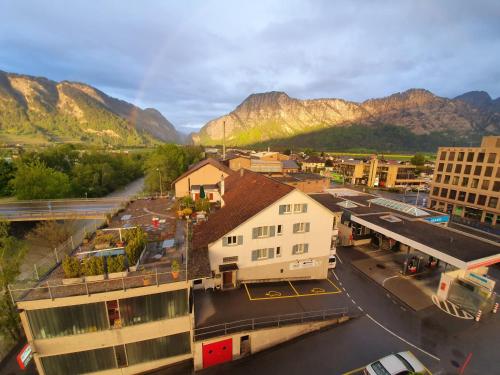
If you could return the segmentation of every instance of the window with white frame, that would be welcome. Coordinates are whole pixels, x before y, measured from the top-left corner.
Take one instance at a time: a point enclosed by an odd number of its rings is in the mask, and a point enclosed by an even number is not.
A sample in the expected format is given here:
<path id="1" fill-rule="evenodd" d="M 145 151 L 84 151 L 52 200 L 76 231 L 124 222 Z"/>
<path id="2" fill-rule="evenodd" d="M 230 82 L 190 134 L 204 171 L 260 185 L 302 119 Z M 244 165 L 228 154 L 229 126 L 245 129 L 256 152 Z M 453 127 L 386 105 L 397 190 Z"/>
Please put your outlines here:
<path id="1" fill-rule="evenodd" d="M 303 243 L 301 244 L 297 244 L 293 246 L 292 250 L 292 254 L 294 255 L 298 255 L 303 254 L 308 252 L 308 245 L 307 243 Z"/>
<path id="2" fill-rule="evenodd" d="M 276 247 L 276 257 L 280 257 L 281 255 L 281 247 L 277 246 L 279 247 Z"/>
<path id="3" fill-rule="evenodd" d="M 223 246 L 231 246 L 242 245 L 243 243 L 243 236 L 241 235 L 229 235 L 231 236 L 227 236 L 223 237 L 222 242 L 223 242 Z"/>
<path id="4" fill-rule="evenodd" d="M 262 249 L 258 249 L 258 255 L 257 259 L 267 259 L 268 257 L 268 249 L 266 248 Z"/>
<path id="5" fill-rule="evenodd" d="M 257 230 L 257 237 L 268 237 L 269 235 L 269 228 L 268 226 L 264 226 L 262 227 L 258 227 Z"/>
<path id="6" fill-rule="evenodd" d="M 292 205 L 290 204 L 279 205 L 279 214 L 291 214 L 292 212 Z"/>
<path id="7" fill-rule="evenodd" d="M 236 245 L 237 243 L 237 236 L 229 236 L 228 235 L 227 240 L 228 245 Z"/>
<path id="8" fill-rule="evenodd" d="M 281 235 L 282 233 L 282 225 L 277 225 L 277 235 Z"/>
<path id="9" fill-rule="evenodd" d="M 307 212 L 307 204 L 294 204 L 293 212 L 296 213 L 303 213 Z"/>
<path id="10" fill-rule="evenodd" d="M 310 223 L 295 223 L 293 226 L 293 233 L 302 233 L 309 232 L 310 228 Z"/>

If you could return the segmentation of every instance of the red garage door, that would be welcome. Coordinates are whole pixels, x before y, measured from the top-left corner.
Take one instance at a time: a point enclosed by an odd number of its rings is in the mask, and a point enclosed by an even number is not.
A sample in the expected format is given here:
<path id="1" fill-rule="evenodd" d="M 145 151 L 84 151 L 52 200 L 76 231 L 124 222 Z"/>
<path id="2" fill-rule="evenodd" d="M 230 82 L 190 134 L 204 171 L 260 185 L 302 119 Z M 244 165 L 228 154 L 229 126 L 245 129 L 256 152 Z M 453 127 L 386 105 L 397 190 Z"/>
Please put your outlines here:
<path id="1" fill-rule="evenodd" d="M 232 360 L 232 338 L 208 344 L 203 344 L 203 368 L 204 368 L 222 363 Z"/>

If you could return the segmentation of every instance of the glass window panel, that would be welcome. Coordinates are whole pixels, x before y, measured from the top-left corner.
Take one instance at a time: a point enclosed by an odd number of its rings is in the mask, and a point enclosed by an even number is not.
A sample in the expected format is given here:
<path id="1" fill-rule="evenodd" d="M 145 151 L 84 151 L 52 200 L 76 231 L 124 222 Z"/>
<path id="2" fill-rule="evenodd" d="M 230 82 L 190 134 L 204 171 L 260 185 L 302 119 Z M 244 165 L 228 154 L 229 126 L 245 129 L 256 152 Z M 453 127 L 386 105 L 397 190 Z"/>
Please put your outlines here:
<path id="1" fill-rule="evenodd" d="M 178 334 L 159 338 L 132 343 L 125 345 L 129 365 L 139 364 L 138 363 L 151 361 L 189 353 L 190 351 L 190 336 L 189 332 L 186 332 Z"/>
<path id="2" fill-rule="evenodd" d="M 80 374 L 108 370 L 106 369 L 116 368 L 116 364 L 113 347 L 77 352 L 68 354 L 44 357 L 41 357 L 42 365 L 46 374 L 56 375 Z"/>
<path id="3" fill-rule="evenodd" d="M 71 306 L 26 311 L 32 331 L 35 338 L 40 339 L 50 338 L 60 336 L 74 335 L 83 333 L 92 332 L 108 329 L 109 325 L 106 313 L 105 302 L 94 303 Z"/>
<path id="4" fill-rule="evenodd" d="M 119 301 L 121 319 L 124 326 L 134 325 L 154 321 L 182 316 L 187 314 L 187 289 L 168 292 L 123 299 Z"/>

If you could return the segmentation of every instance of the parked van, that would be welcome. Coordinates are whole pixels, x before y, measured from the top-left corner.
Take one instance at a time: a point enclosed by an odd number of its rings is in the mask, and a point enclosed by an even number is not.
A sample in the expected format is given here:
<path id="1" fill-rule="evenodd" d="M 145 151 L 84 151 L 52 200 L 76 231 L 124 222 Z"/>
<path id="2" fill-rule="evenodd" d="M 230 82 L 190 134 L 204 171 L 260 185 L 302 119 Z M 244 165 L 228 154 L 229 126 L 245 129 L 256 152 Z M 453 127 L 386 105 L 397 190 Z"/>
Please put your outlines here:
<path id="1" fill-rule="evenodd" d="M 336 266 L 336 256 L 334 255 L 330 255 L 328 262 L 328 268 L 330 269 L 334 269 Z"/>

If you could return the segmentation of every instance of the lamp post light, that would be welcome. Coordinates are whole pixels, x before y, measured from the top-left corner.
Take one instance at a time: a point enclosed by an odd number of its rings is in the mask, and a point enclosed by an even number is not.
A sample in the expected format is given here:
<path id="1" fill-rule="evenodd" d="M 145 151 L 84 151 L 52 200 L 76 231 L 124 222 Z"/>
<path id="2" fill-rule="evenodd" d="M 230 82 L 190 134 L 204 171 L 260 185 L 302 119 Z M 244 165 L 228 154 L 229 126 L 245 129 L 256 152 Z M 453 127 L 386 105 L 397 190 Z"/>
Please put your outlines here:
<path id="1" fill-rule="evenodd" d="M 156 168 L 156 169 L 158 172 L 159 176 L 160 192 L 160 197 L 164 196 L 163 195 L 162 186 L 162 180 L 161 173 L 159 168 Z"/>

